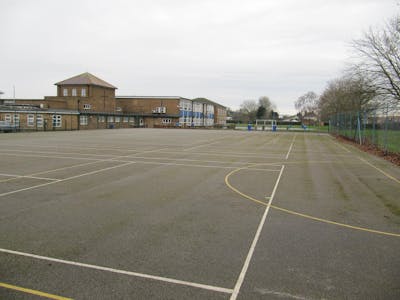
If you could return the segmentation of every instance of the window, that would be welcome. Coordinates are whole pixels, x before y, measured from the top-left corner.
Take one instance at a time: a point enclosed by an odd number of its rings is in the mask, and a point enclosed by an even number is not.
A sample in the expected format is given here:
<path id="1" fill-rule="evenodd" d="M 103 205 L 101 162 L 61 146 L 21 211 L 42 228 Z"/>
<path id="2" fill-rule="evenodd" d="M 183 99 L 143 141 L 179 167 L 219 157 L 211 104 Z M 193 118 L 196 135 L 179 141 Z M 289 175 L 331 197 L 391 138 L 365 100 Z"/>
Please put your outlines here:
<path id="1" fill-rule="evenodd" d="M 78 89 L 74 88 L 72 90 L 72 96 L 77 96 L 77 90 Z"/>
<path id="2" fill-rule="evenodd" d="M 104 123 L 105 121 L 105 116 L 99 116 L 98 120 L 100 123 Z"/>
<path id="3" fill-rule="evenodd" d="M 28 114 L 27 117 L 27 126 L 34 126 L 34 115 L 30 114 Z"/>
<path id="4" fill-rule="evenodd" d="M 115 122 L 118 123 L 120 122 L 120 116 L 116 116 L 115 118 Z"/>
<path id="5" fill-rule="evenodd" d="M 112 116 L 108 116 L 107 118 L 107 122 L 111 123 L 114 122 L 114 117 Z"/>
<path id="6" fill-rule="evenodd" d="M 37 115 L 36 118 L 36 126 L 39 127 L 43 127 L 43 116 L 41 115 Z"/>
<path id="7" fill-rule="evenodd" d="M 82 88 L 81 91 L 81 95 L 82 97 L 86 97 L 86 88 Z"/>
<path id="8" fill-rule="evenodd" d="M 88 116 L 84 115 L 80 115 L 80 125 L 88 125 Z"/>
<path id="9" fill-rule="evenodd" d="M 19 114 L 14 114 L 13 118 L 14 124 L 17 124 L 15 125 L 19 124 L 20 120 Z"/>
<path id="10" fill-rule="evenodd" d="M 11 123 L 11 115 L 10 114 L 6 114 L 5 117 L 5 121 Z"/>
<path id="11" fill-rule="evenodd" d="M 125 123 L 129 122 L 129 117 L 123 117 L 123 122 Z"/>
<path id="12" fill-rule="evenodd" d="M 130 123 L 134 123 L 135 122 L 135 118 L 134 117 L 130 117 L 129 120 Z"/>
<path id="13" fill-rule="evenodd" d="M 69 89 L 65 88 L 63 90 L 63 96 L 68 96 L 68 90 Z"/>
<path id="14" fill-rule="evenodd" d="M 91 108 L 91 104 L 83 104 L 84 111 L 85 110 L 90 110 Z"/>
<path id="15" fill-rule="evenodd" d="M 61 127 L 62 123 L 62 116 L 60 115 L 53 115 L 52 118 L 52 124 L 54 128 L 58 128 Z"/>
<path id="16" fill-rule="evenodd" d="M 170 119 L 162 119 L 162 123 L 165 124 L 171 124 L 172 120 Z"/>

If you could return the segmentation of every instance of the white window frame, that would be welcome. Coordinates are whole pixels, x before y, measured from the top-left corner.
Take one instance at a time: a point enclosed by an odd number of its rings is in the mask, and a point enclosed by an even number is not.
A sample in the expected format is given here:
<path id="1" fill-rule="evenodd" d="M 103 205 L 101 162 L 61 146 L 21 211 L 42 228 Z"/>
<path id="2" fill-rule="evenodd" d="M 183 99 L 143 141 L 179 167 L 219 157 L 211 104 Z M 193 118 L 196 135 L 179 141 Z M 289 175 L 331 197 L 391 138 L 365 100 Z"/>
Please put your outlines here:
<path id="1" fill-rule="evenodd" d="M 66 97 L 68 96 L 68 89 L 67 88 L 63 88 L 63 96 Z"/>
<path id="2" fill-rule="evenodd" d="M 76 98 L 77 94 L 77 89 L 75 88 L 73 88 L 71 92 L 72 96 L 75 96 Z"/>
<path id="3" fill-rule="evenodd" d="M 14 114 L 13 117 L 13 123 L 15 124 L 19 124 L 20 122 L 20 118 L 19 114 Z"/>
<path id="4" fill-rule="evenodd" d="M 120 116 L 115 116 L 115 123 L 120 123 L 121 121 L 121 120 Z"/>
<path id="5" fill-rule="evenodd" d="M 86 104 L 88 103 L 84 104 L 83 105 L 83 109 L 86 110 L 90 110 L 91 108 L 91 104 Z"/>
<path id="6" fill-rule="evenodd" d="M 81 91 L 81 97 L 86 97 L 86 88 L 82 88 Z"/>
<path id="7" fill-rule="evenodd" d="M 62 115 L 52 115 L 52 123 L 53 127 L 58 128 L 62 127 Z"/>
<path id="8" fill-rule="evenodd" d="M 103 115 L 99 116 L 99 120 L 98 118 L 99 122 L 100 123 L 104 123 L 105 121 L 105 116 L 101 116 Z"/>
<path id="9" fill-rule="evenodd" d="M 107 119 L 108 124 L 109 123 L 113 123 L 114 121 L 114 117 L 112 116 L 108 116 Z"/>
<path id="10" fill-rule="evenodd" d="M 123 118 L 123 122 L 126 123 L 130 122 L 129 121 L 129 117 L 125 116 Z"/>
<path id="11" fill-rule="evenodd" d="M 129 121 L 130 123 L 134 123 L 135 121 L 135 117 L 129 117 Z"/>
<path id="12" fill-rule="evenodd" d="M 80 125 L 87 126 L 88 124 L 88 116 L 86 115 L 80 115 Z"/>
<path id="13" fill-rule="evenodd" d="M 40 115 L 36 115 L 36 126 L 39 127 L 43 127 L 43 117 L 40 113 Z"/>
<path id="14" fill-rule="evenodd" d="M 35 125 L 35 116 L 32 114 L 28 114 L 27 117 L 27 126 L 32 127 Z"/>

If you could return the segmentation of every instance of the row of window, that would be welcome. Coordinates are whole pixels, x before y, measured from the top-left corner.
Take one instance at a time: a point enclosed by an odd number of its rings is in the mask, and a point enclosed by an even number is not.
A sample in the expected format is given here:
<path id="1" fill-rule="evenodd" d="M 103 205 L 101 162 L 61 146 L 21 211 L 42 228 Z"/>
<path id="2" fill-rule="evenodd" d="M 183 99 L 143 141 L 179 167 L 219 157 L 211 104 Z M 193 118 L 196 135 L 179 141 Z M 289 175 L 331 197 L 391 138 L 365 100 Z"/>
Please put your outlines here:
<path id="1" fill-rule="evenodd" d="M 44 120 L 43 115 L 38 114 L 36 115 L 32 114 L 28 114 L 27 116 L 26 114 L 27 126 L 32 127 L 36 126 L 37 127 L 43 127 L 44 123 Z M 5 116 L 5 121 L 18 125 L 20 124 L 20 118 L 19 114 L 13 114 L 15 115 L 7 114 Z M 61 127 L 62 125 L 62 116 L 60 115 L 52 115 L 52 123 L 53 127 Z M 36 123 L 35 120 L 35 116 L 36 118 Z"/>
<path id="2" fill-rule="evenodd" d="M 87 88 L 81 88 L 80 91 L 80 95 L 81 97 L 85 97 L 87 96 L 86 89 Z M 78 96 L 78 89 L 76 88 L 72 88 L 71 91 L 71 96 Z M 69 96 L 69 89 L 67 88 L 63 88 L 63 96 L 65 97 Z"/>
<path id="3" fill-rule="evenodd" d="M 109 123 L 120 123 L 121 121 L 124 123 L 133 123 L 135 122 L 135 118 L 133 117 L 123 116 L 125 117 L 115 116 L 98 116 L 98 121 L 99 123 L 103 123 L 107 121 Z M 81 115 L 80 118 L 80 125 L 88 125 L 88 116 L 86 115 Z M 143 119 L 140 119 L 140 123 L 142 124 L 143 123 Z"/>

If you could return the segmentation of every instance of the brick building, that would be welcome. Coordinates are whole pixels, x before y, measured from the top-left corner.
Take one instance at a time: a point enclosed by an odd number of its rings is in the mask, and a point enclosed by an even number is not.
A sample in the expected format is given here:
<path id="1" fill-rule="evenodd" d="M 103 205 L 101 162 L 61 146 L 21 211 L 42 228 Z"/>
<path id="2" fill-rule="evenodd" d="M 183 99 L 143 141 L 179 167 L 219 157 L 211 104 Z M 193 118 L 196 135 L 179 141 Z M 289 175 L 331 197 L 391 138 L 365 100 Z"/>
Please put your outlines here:
<path id="1" fill-rule="evenodd" d="M 198 98 L 193 100 L 176 96 L 115 96 L 116 87 L 101 79 L 89 73 L 84 73 L 54 84 L 57 86 L 57 96 L 47 96 L 42 99 L 8 99 L 0 100 L 0 119 L 16 126 L 22 130 L 71 130 L 140 127 L 209 127 L 226 125 L 226 108 L 219 104 L 203 98 Z"/>

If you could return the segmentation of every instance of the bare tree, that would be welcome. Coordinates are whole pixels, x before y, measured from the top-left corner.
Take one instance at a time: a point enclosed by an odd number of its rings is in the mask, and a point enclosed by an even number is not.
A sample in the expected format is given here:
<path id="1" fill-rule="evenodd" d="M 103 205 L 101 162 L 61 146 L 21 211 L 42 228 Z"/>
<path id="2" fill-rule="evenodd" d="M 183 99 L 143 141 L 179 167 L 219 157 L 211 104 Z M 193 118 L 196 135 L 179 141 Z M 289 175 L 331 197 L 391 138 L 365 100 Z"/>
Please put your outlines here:
<path id="1" fill-rule="evenodd" d="M 360 56 L 360 61 L 357 65 L 356 70 L 368 79 L 371 85 L 373 85 L 376 93 L 384 99 L 389 100 L 396 104 L 400 104 L 400 20 L 400 15 L 389 21 L 383 29 L 371 29 L 364 34 L 363 38 L 354 41 L 353 46 L 356 52 Z"/>
<path id="2" fill-rule="evenodd" d="M 340 78 L 330 81 L 328 85 L 318 100 L 318 109 L 323 120 L 328 119 L 329 115 L 343 112 L 352 111 L 354 112 L 364 110 L 362 111 L 369 110 L 376 108 L 376 104 L 374 101 L 376 98 L 376 91 L 368 84 L 370 83 L 361 77 L 356 77 L 347 75 Z"/>
<path id="3" fill-rule="evenodd" d="M 308 113 L 312 112 L 316 113 L 318 108 L 318 96 L 315 92 L 311 91 L 310 91 L 305 94 L 298 98 L 298 99 L 295 103 L 295 107 L 297 111 L 298 111 L 303 115 L 308 112 Z"/>
<path id="4" fill-rule="evenodd" d="M 257 111 L 258 107 L 257 102 L 254 100 L 244 100 L 240 106 L 240 111 L 243 115 L 245 117 L 245 121 L 248 122 L 253 122 L 256 116 Z"/>

